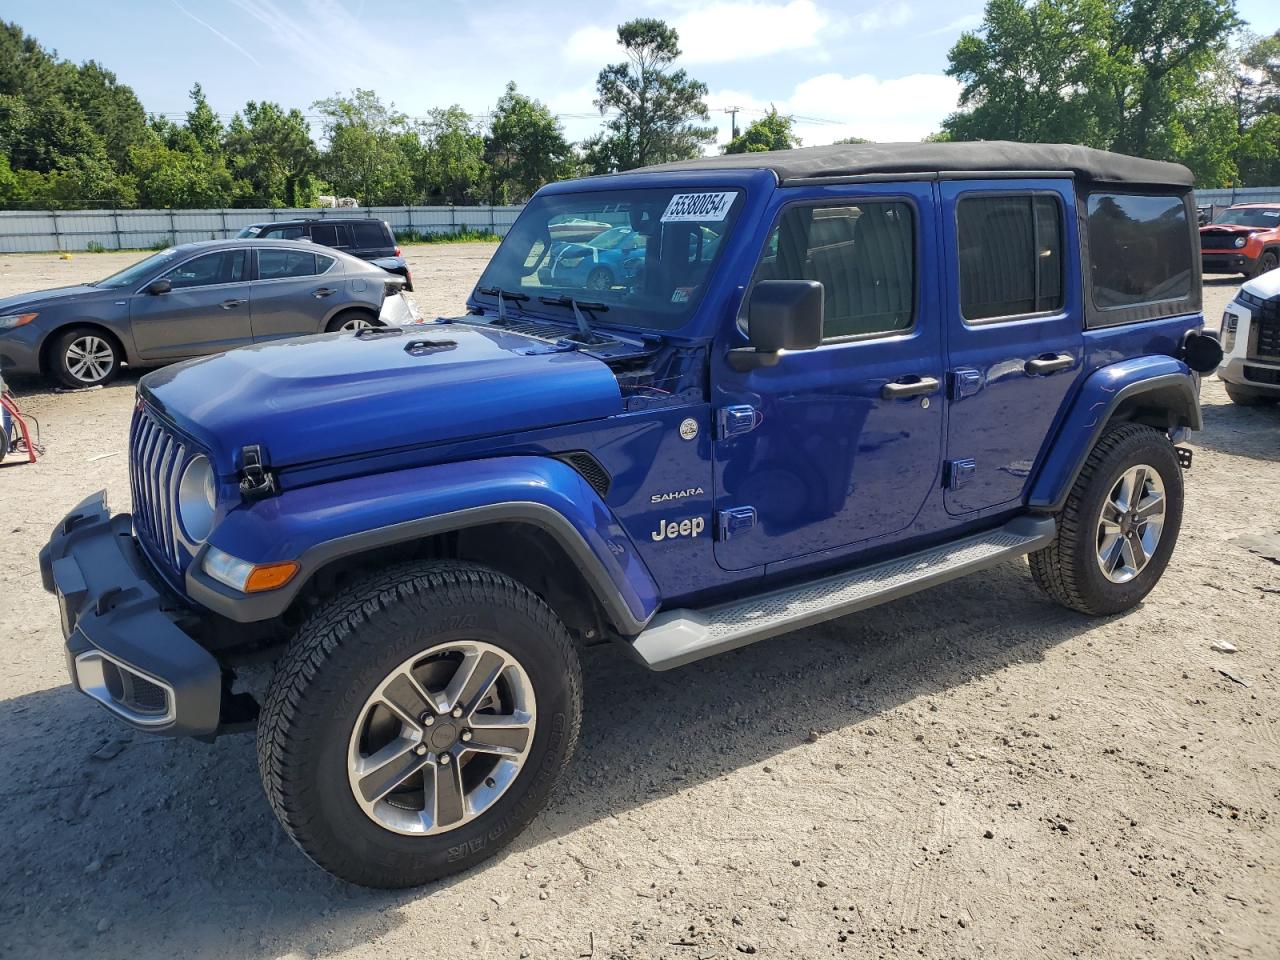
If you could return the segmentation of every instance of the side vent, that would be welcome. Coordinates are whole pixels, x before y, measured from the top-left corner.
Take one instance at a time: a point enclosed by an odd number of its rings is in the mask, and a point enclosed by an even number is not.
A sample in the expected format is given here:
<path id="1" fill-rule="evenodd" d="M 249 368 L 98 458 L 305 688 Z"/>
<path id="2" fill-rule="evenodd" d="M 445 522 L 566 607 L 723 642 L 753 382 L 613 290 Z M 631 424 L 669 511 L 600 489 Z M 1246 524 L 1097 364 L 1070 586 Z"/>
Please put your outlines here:
<path id="1" fill-rule="evenodd" d="M 556 458 L 566 463 L 575 469 L 593 488 L 602 498 L 607 496 L 611 486 L 612 479 L 607 471 L 592 454 L 584 451 L 576 451 L 557 455 Z"/>

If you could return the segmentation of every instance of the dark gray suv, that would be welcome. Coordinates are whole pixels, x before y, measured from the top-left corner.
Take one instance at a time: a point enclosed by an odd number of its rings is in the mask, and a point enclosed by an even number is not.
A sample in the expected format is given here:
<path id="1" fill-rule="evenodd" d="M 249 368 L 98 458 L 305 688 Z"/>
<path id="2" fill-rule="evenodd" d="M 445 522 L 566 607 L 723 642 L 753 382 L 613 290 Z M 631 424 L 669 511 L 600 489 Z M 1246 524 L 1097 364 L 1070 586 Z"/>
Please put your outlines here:
<path id="1" fill-rule="evenodd" d="M 251 224 L 241 229 L 237 235 L 241 238 L 304 240 L 340 250 L 351 255 L 373 263 L 388 271 L 404 277 L 406 290 L 413 291 L 412 276 L 389 224 L 383 220 L 359 217 L 343 218 L 325 217 L 321 218 L 307 218 Z"/>
<path id="2" fill-rule="evenodd" d="M 112 380 L 123 361 L 132 366 L 154 366 L 273 339 L 399 322 L 413 312 L 401 293 L 404 281 L 372 264 L 334 250 L 320 250 L 290 241 L 227 240 L 191 243 L 162 251 L 96 283 L 59 288 L 0 299 L 0 373 L 50 374 L 69 387 L 95 386 Z"/>

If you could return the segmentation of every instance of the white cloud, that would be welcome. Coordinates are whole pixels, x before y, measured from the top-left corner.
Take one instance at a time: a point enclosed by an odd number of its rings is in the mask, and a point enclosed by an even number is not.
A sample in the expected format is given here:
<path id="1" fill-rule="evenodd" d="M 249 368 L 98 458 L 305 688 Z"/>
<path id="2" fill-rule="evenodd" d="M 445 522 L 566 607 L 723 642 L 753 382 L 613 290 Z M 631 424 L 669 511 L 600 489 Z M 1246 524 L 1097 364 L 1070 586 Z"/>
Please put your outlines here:
<path id="1" fill-rule="evenodd" d="M 817 50 L 833 19 L 812 0 L 792 0 L 786 3 L 771 3 L 764 0 L 715 0 L 687 10 L 670 21 L 678 32 L 682 64 L 717 63 L 745 60 L 796 50 Z M 572 61 L 601 65 L 622 58 L 615 29 L 588 25 L 572 33 L 565 46 L 566 57 Z"/>
<path id="2" fill-rule="evenodd" d="M 871 32 L 904 25 L 914 18 L 914 11 L 908 4 L 898 2 L 879 6 L 855 15 L 851 19 L 849 24 L 855 33 Z"/>
<path id="3" fill-rule="evenodd" d="M 916 74 L 884 79 L 868 74 L 845 76 L 835 72 L 812 77 L 798 84 L 787 99 L 773 102 L 780 113 L 794 116 L 796 134 L 810 147 L 853 136 L 885 142 L 916 141 L 937 130 L 942 120 L 956 109 L 960 84 L 952 78 L 937 74 Z M 715 113 L 724 106 L 737 105 L 744 109 L 738 120 L 740 130 L 770 108 L 770 103 L 743 91 L 719 90 L 707 98 Z M 727 123 L 720 142 L 727 140 Z"/>
<path id="4" fill-rule="evenodd" d="M 929 35 L 956 34 L 966 31 L 972 31 L 983 23 L 983 15 L 979 13 L 973 13 L 956 18 L 945 25 L 929 32 Z"/>

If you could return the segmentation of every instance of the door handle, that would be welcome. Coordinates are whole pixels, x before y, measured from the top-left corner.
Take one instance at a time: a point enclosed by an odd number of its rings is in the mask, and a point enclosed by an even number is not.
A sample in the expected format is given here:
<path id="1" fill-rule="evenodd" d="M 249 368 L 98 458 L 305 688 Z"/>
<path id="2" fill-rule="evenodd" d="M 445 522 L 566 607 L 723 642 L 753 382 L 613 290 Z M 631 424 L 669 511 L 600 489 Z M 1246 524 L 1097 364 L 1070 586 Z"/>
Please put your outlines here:
<path id="1" fill-rule="evenodd" d="M 247 302 L 243 299 L 229 299 L 223 302 L 219 305 L 225 310 L 231 310 Z"/>
<path id="2" fill-rule="evenodd" d="M 313 296 L 318 299 L 330 296 L 337 291 L 334 288 L 322 287 L 314 291 Z"/>
<path id="3" fill-rule="evenodd" d="M 1025 363 L 1024 370 L 1029 376 L 1044 375 L 1071 367 L 1075 361 L 1074 357 L 1069 354 L 1044 354 Z"/>
<path id="4" fill-rule="evenodd" d="M 887 383 L 882 387 L 881 396 L 885 399 L 902 399 L 927 395 L 937 392 L 940 388 L 941 382 L 938 378 L 913 376 L 903 377 L 896 381 Z"/>

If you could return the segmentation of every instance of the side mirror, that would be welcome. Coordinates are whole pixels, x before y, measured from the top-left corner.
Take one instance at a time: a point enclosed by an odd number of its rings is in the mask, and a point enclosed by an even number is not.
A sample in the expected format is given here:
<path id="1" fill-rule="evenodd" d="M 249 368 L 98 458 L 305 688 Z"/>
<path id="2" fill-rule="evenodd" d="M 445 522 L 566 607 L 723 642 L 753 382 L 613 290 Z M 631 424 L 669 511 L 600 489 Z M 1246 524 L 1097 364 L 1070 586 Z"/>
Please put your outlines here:
<path id="1" fill-rule="evenodd" d="M 170 281 L 162 278 L 153 281 L 145 287 L 145 292 L 151 295 L 156 295 L 169 293 L 172 289 L 172 285 Z"/>
<path id="2" fill-rule="evenodd" d="M 773 280 L 757 282 L 751 292 L 747 310 L 747 332 L 751 346 L 729 351 L 729 362 L 733 369 L 743 372 L 762 366 L 774 366 L 783 352 L 816 348 L 822 342 L 824 314 L 824 288 L 820 282 L 799 280 Z"/>

